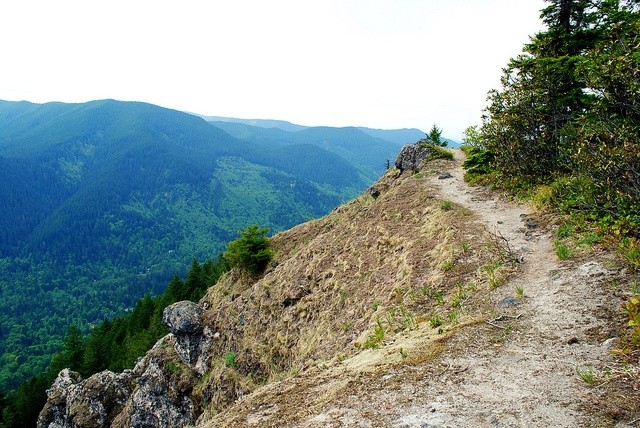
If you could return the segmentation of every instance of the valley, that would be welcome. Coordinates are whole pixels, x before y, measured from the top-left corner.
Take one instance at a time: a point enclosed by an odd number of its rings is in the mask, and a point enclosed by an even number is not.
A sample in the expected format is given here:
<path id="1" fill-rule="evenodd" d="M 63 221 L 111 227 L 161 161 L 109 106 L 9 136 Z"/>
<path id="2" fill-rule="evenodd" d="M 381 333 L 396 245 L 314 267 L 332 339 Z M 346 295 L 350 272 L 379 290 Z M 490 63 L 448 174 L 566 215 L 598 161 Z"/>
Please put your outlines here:
<path id="1" fill-rule="evenodd" d="M 385 161 L 397 154 L 398 144 L 375 137 L 355 128 L 305 128 L 302 134 L 275 128 L 244 127 L 244 138 L 236 137 L 197 116 L 142 103 L 103 100 L 81 104 L 0 102 L 0 198 L 3 208 L 0 229 L 0 388 L 14 388 L 23 380 L 46 369 L 53 353 L 60 349 L 66 329 L 73 323 L 85 332 L 103 320 L 126 313 L 144 294 L 156 295 L 162 292 L 174 275 L 184 275 L 192 260 L 215 259 L 239 230 L 257 222 L 275 233 L 324 214 L 360 193 L 384 171 Z"/>

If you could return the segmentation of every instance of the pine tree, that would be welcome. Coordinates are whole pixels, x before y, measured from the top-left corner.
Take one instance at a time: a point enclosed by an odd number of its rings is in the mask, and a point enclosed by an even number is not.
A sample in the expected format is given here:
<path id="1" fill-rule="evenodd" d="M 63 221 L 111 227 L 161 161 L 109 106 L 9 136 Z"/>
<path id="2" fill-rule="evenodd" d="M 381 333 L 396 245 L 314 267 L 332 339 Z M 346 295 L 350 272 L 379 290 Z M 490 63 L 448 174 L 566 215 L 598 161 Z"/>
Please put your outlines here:
<path id="1" fill-rule="evenodd" d="M 257 225 L 252 225 L 241 231 L 237 231 L 242 237 L 230 242 L 227 246 L 227 251 L 223 254 L 232 266 L 238 266 L 239 268 L 252 274 L 257 274 L 265 268 L 271 259 L 273 255 L 270 249 L 268 238 L 266 236 L 268 228 L 261 228 Z"/>
<path id="2" fill-rule="evenodd" d="M 427 140 L 431 143 L 437 146 L 446 147 L 448 144 L 446 140 L 442 140 L 441 138 L 442 130 L 437 127 L 435 123 L 431 129 L 429 133 L 427 135 Z"/>
<path id="3" fill-rule="evenodd" d="M 585 92 L 586 84 L 577 71 L 577 65 L 586 51 L 592 48 L 597 38 L 593 25 L 597 18 L 589 0 L 547 0 L 550 5 L 542 11 L 542 18 L 549 30 L 537 34 L 525 48 L 524 53 L 509 62 L 502 77 L 502 90 L 490 92 L 489 98 L 490 104 L 483 119 L 482 133 L 489 149 L 496 154 L 496 166 L 506 176 L 516 181 L 535 182 L 545 181 L 558 172 L 566 171 L 568 165 L 562 155 L 565 141 L 564 127 L 578 114 L 588 109 L 593 97 Z"/>
<path id="4" fill-rule="evenodd" d="M 65 368 L 75 371 L 81 371 L 83 365 L 85 346 L 84 339 L 77 325 L 71 324 L 65 337 L 62 351 L 55 355 L 50 365 L 49 371 L 54 377 L 61 370 Z"/>

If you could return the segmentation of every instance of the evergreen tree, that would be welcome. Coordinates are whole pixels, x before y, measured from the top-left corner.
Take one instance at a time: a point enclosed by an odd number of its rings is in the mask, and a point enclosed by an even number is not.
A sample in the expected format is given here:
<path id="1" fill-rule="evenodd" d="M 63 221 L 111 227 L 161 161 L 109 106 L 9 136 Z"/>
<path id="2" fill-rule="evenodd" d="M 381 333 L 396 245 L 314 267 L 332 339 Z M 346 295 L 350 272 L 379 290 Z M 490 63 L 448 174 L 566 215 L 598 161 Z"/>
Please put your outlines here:
<path id="1" fill-rule="evenodd" d="M 185 286 L 183 281 L 175 274 L 173 278 L 169 284 L 167 289 L 161 299 L 161 306 L 166 306 L 172 302 L 184 300 L 184 295 L 186 294 L 184 290 Z"/>
<path id="2" fill-rule="evenodd" d="M 502 89 L 491 91 L 480 134 L 482 143 L 494 156 L 492 163 L 501 181 L 516 187 L 557 180 L 563 177 L 565 185 L 559 187 L 567 208 L 591 211 L 616 223 L 619 232 L 640 236 L 640 92 L 640 58 L 637 53 L 640 42 L 640 0 L 547 0 L 548 5 L 540 15 L 549 29 L 534 36 L 522 54 L 509 62 L 501 79 Z"/>
<path id="3" fill-rule="evenodd" d="M 237 231 L 242 237 L 230 242 L 227 246 L 227 251 L 223 254 L 232 266 L 238 266 L 239 268 L 252 274 L 257 274 L 265 268 L 271 259 L 273 255 L 270 249 L 268 238 L 266 236 L 268 228 L 261 228 L 257 225 L 252 225 L 241 231 Z"/>
<path id="4" fill-rule="evenodd" d="M 435 123 L 431 129 L 426 138 L 429 142 L 437 146 L 446 147 L 448 144 L 446 140 L 442 140 L 441 138 L 442 130 L 437 127 Z"/>
<path id="5" fill-rule="evenodd" d="M 201 290 L 205 290 L 207 287 L 207 282 L 204 269 L 202 265 L 194 258 L 186 279 L 185 284 L 184 294 L 180 300 L 196 300 L 193 297 L 200 294 Z"/>
<path id="6" fill-rule="evenodd" d="M 68 331 L 65 338 L 62 352 L 55 355 L 51 364 L 51 369 L 56 373 L 65 368 L 75 371 L 81 371 L 83 364 L 85 344 L 83 336 L 78 327 L 74 323 L 68 327 Z"/>
<path id="7" fill-rule="evenodd" d="M 110 320 L 106 319 L 93 330 L 89 336 L 86 342 L 83 364 L 81 372 L 85 376 L 107 369 L 111 351 L 115 346 L 110 339 L 109 334 L 112 328 L 112 324 Z"/>
<path id="8" fill-rule="evenodd" d="M 502 91 L 491 91 L 482 129 L 488 148 L 496 154 L 496 163 L 499 170 L 512 179 L 534 182 L 545 181 L 558 172 L 566 170 L 567 166 L 562 154 L 562 146 L 565 141 L 563 131 L 572 118 L 584 111 L 590 104 L 592 96 L 584 91 L 586 84 L 575 70 L 583 53 L 592 47 L 596 39 L 596 33 L 593 28 L 594 12 L 590 6 L 592 2 L 584 0 L 547 0 L 551 4 L 542 11 L 542 19 L 548 26 L 548 30 L 537 34 L 525 48 L 524 53 L 509 62 L 501 79 Z"/>
<path id="9" fill-rule="evenodd" d="M 0 422 L 0 426 L 15 428 L 35 427 L 39 413 L 46 402 L 46 389 L 52 380 L 44 376 L 39 376 L 32 379 L 21 384 L 17 390 L 8 396 L 3 407 Z"/>

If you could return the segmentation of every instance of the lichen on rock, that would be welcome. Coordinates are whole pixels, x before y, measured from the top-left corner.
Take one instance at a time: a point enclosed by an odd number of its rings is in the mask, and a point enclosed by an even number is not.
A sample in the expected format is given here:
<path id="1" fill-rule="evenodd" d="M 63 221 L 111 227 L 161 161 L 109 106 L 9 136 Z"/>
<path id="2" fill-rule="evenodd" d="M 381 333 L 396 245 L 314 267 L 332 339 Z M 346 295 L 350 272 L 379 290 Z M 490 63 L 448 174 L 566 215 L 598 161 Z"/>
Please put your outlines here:
<path id="1" fill-rule="evenodd" d="M 403 147 L 397 157 L 395 163 L 395 167 L 401 171 L 408 170 L 414 171 L 418 169 L 420 165 L 433 151 L 433 147 L 418 143 L 412 144 L 408 144 Z"/>
<path id="2" fill-rule="evenodd" d="M 52 386 L 47 392 L 48 400 L 39 417 L 37 426 L 41 428 L 48 427 L 53 428 L 100 427 L 109 426 L 115 417 L 124 407 L 133 389 L 132 376 L 129 371 L 119 374 L 108 371 L 103 371 L 83 380 L 79 374 L 68 369 L 64 369 L 59 374 Z"/>
<path id="3" fill-rule="evenodd" d="M 208 368 L 208 350 L 214 337 L 214 334 L 211 328 L 203 326 L 202 316 L 204 311 L 199 305 L 189 301 L 182 301 L 173 304 L 164 309 L 162 322 L 170 328 L 171 334 L 176 338 L 175 349 L 182 362 L 186 364 L 200 375 L 204 374 Z"/>
<path id="4" fill-rule="evenodd" d="M 195 406 L 190 397 L 195 381 L 193 374 L 188 368 L 172 360 L 170 355 L 166 353 L 168 343 L 163 341 L 161 346 L 156 345 L 143 361 L 142 366 L 143 372 L 136 380 L 136 387 L 120 414 L 116 417 L 111 425 L 114 428 L 137 427 L 150 427 L 167 428 L 180 427 L 193 423 L 196 416 Z"/>

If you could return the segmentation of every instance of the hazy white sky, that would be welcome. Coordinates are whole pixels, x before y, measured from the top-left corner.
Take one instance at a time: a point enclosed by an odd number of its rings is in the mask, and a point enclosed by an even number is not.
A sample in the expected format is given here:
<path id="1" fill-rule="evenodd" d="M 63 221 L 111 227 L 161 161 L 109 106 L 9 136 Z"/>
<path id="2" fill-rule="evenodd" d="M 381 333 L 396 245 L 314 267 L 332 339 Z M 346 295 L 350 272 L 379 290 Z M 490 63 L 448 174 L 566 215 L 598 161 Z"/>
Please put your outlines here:
<path id="1" fill-rule="evenodd" d="M 80 102 L 106 98 L 144 101 L 176 109 L 208 115 L 289 120 L 298 124 L 339 126 L 358 125 L 380 128 L 416 127 L 427 131 L 435 122 L 449 138 L 459 139 L 465 127 L 478 123 L 488 90 L 498 87 L 501 70 L 509 58 L 518 54 L 529 36 L 542 29 L 538 13 L 544 6 L 544 0 L 108 0 L 13 0 L 0 3 L 0 99 L 11 100 Z"/>

